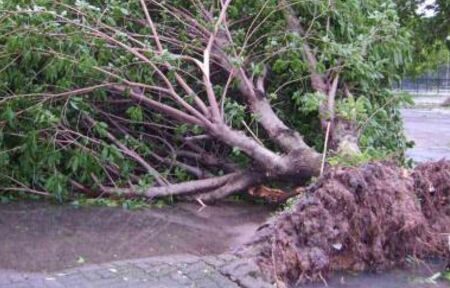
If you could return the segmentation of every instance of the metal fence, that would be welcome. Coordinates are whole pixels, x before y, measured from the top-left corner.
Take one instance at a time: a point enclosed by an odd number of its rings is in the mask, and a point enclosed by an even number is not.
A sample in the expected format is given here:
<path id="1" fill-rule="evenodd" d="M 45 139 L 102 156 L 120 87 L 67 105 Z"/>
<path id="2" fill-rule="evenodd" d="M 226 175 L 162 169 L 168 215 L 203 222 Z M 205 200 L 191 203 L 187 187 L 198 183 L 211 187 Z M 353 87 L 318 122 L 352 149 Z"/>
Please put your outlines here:
<path id="1" fill-rule="evenodd" d="M 443 94 L 445 95 L 450 94 L 450 79 L 440 78 L 423 78 L 419 79 L 407 79 L 400 82 L 396 88 L 402 91 L 407 91 L 414 94 L 425 94 L 423 95 L 429 94 L 438 95 Z"/>
<path id="2" fill-rule="evenodd" d="M 446 65 L 443 65 L 434 71 L 425 74 L 415 78 L 410 78 L 404 79 L 397 84 L 394 88 L 401 91 L 405 91 L 409 92 L 413 94 L 424 95 L 431 95 L 450 96 L 450 64 Z"/>

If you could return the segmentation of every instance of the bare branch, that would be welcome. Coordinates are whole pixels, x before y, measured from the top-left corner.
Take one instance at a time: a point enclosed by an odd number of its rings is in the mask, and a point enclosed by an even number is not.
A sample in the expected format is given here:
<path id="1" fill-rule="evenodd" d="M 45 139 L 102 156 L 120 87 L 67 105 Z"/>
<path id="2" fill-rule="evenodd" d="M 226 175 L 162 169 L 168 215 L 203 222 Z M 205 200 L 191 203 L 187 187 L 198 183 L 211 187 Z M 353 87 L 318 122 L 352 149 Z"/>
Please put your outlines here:
<path id="1" fill-rule="evenodd" d="M 144 94 L 131 90 L 124 86 L 119 85 L 115 85 L 112 87 L 113 91 L 124 93 L 128 93 L 136 102 L 145 104 L 146 105 L 179 121 L 195 125 L 204 126 L 204 122 L 203 122 L 196 118 L 192 116 L 170 106 L 166 105 L 154 100 L 147 97 Z"/>
<path id="2" fill-rule="evenodd" d="M 247 174 L 242 174 L 234 178 L 227 182 L 227 185 L 223 185 L 223 186 L 207 193 L 200 194 L 195 196 L 196 199 L 200 199 L 206 201 L 221 199 L 226 197 L 234 193 L 238 192 L 243 191 L 248 188 L 259 184 L 263 182 L 267 178 L 263 174 L 257 173 L 245 173 Z"/>
<path id="3" fill-rule="evenodd" d="M 132 150 L 127 147 L 116 138 L 109 132 L 107 132 L 106 135 L 108 139 L 109 139 L 117 146 L 127 155 L 133 159 L 145 168 L 148 172 L 150 174 L 154 176 L 156 181 L 158 184 L 163 186 L 168 184 L 169 182 L 157 171 L 148 163 L 137 153 L 133 150 Z M 96 121 L 89 116 L 85 114 L 85 118 L 89 121 L 91 125 L 96 125 Z"/>
<path id="4" fill-rule="evenodd" d="M 303 51 L 304 57 L 308 65 L 308 69 L 310 74 L 311 84 L 315 90 L 324 94 L 325 96 L 327 93 L 327 86 L 324 79 L 322 75 L 317 72 L 317 60 L 315 55 L 305 38 L 303 46 Z M 283 6 L 283 11 L 288 24 L 288 29 L 295 33 L 301 37 L 305 37 L 305 32 L 300 22 L 296 16 L 291 6 L 284 0 L 280 0 L 280 2 Z"/>
<path id="5" fill-rule="evenodd" d="M 210 190 L 226 184 L 230 180 L 242 174 L 239 172 L 213 178 L 204 179 L 185 182 L 178 184 L 174 184 L 163 187 L 152 187 L 146 191 L 145 195 L 149 197 L 156 197 L 176 195 L 187 194 L 192 193 L 196 193 L 207 190 Z"/>
<path id="6" fill-rule="evenodd" d="M 212 46 L 215 40 L 221 24 L 225 17 L 228 7 L 232 0 L 226 0 L 222 8 L 218 19 L 215 25 L 213 33 L 211 34 L 206 48 L 204 51 L 203 67 L 204 73 L 204 80 L 210 105 L 212 110 L 213 117 L 216 119 L 221 119 L 221 115 L 219 110 L 219 106 L 217 100 L 213 91 L 212 86 L 210 79 L 210 64 L 211 52 Z"/>
<path id="7" fill-rule="evenodd" d="M 196 104 L 199 107 L 203 114 L 208 115 L 208 110 L 205 104 L 196 94 L 193 90 L 186 82 L 178 73 L 175 73 L 176 80 L 177 80 L 179 84 L 180 84 L 187 94 L 193 97 Z M 151 18 L 144 0 L 140 0 L 142 8 L 143 8 L 146 18 L 150 27 L 151 28 L 154 40 L 156 43 L 157 48 L 160 53 L 163 53 L 163 47 L 160 40 L 160 37 L 153 22 Z M 166 61 L 165 64 L 168 67 L 172 66 Z"/>

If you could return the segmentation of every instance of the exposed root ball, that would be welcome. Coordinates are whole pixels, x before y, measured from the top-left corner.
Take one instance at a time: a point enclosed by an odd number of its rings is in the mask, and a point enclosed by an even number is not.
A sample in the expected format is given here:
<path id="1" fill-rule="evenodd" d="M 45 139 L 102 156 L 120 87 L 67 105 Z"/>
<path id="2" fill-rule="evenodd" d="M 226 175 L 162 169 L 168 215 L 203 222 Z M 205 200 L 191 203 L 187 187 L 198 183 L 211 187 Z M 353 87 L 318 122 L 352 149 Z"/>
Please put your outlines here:
<path id="1" fill-rule="evenodd" d="M 440 218 L 444 214 L 449 215 L 450 162 L 445 162 L 420 165 L 411 177 L 407 171 L 388 164 L 374 163 L 355 168 L 336 168 L 329 171 L 302 197 L 297 200 L 292 209 L 277 216 L 269 223 L 260 229 L 255 241 L 251 245 L 253 254 L 264 273 L 271 276 L 272 280 L 282 281 L 289 286 L 305 281 L 320 278 L 328 271 L 339 270 L 380 270 L 403 262 L 407 256 L 423 257 L 428 256 L 449 256 L 449 251 L 444 242 L 444 232 L 450 232 L 450 224 L 448 216 L 440 225 L 431 226 L 428 220 Z M 430 186 L 434 186 L 434 192 L 430 192 Z"/>
<path id="2" fill-rule="evenodd" d="M 441 106 L 446 107 L 450 107 L 450 97 L 446 99 L 441 105 Z"/>
<path id="3" fill-rule="evenodd" d="M 436 232 L 447 230 L 450 234 L 450 161 L 441 160 L 437 162 L 430 162 L 418 165 L 412 174 L 415 183 L 414 187 L 416 194 L 420 201 L 423 213 L 429 224 Z"/>

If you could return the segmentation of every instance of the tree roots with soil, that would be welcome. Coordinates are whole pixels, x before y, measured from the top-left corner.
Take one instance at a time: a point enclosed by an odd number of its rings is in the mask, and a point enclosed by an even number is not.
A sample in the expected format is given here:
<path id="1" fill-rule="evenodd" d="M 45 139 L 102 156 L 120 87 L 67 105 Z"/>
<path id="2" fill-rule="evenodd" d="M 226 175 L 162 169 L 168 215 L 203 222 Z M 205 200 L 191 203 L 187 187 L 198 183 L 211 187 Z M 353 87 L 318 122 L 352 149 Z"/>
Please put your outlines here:
<path id="1" fill-rule="evenodd" d="M 293 286 L 306 281 L 322 279 L 328 272 L 340 270 L 380 270 L 404 263 L 407 257 L 445 257 L 449 260 L 450 254 L 448 239 L 450 232 L 450 161 L 421 164 L 410 173 L 391 164 L 381 163 L 367 164 L 357 168 L 333 168 L 328 171 L 299 198 L 288 211 L 282 213 L 260 228 L 254 239 L 241 253 L 253 256 L 265 275 L 270 275 L 271 280 Z"/>

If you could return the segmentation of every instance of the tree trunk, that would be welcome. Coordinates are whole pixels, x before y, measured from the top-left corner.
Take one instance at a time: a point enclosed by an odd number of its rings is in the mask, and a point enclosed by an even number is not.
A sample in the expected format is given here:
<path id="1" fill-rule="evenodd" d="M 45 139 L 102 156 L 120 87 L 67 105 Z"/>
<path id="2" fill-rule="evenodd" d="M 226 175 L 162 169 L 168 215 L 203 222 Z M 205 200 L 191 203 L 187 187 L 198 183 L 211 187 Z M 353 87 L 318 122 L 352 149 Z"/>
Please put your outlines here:
<path id="1" fill-rule="evenodd" d="M 352 155 L 360 153 L 358 142 L 358 131 L 354 122 L 344 119 L 336 114 L 335 108 L 336 94 L 339 88 L 339 70 L 327 77 L 317 72 L 317 60 L 313 50 L 308 43 L 304 38 L 303 51 L 303 58 L 307 63 L 310 76 L 311 87 L 317 92 L 325 96 L 325 98 L 320 105 L 319 112 L 322 129 L 325 134 L 329 131 L 329 135 L 324 136 L 329 138 L 329 149 L 338 154 Z M 305 37 L 305 32 L 300 22 L 291 6 L 284 0 L 280 0 L 287 23 L 288 29 L 301 37 Z M 346 97 L 350 93 L 344 84 L 344 90 Z"/>
<path id="2" fill-rule="evenodd" d="M 338 117 L 334 119 L 331 127 L 329 139 L 329 148 L 334 151 L 340 155 L 345 155 L 349 156 L 354 155 L 361 153 L 358 142 L 358 132 L 355 123 L 348 120 Z"/>

